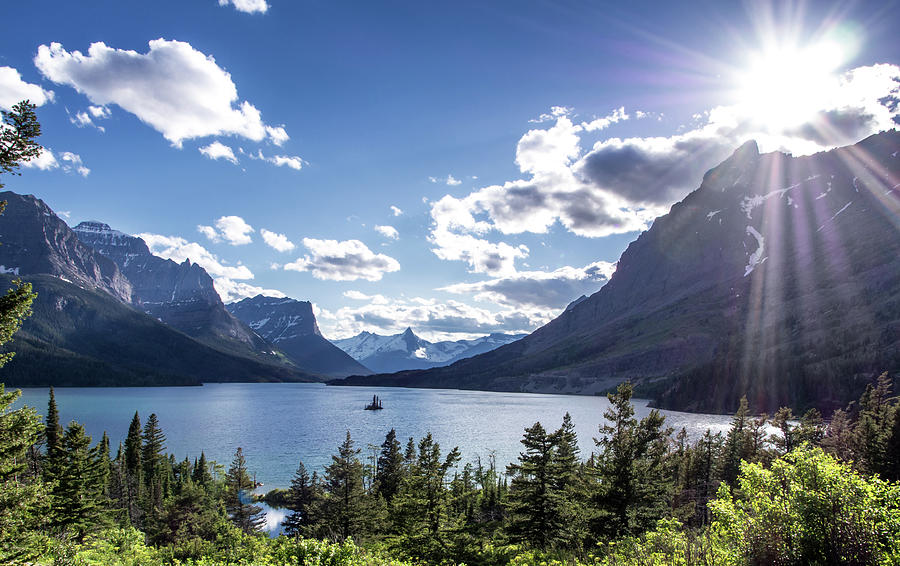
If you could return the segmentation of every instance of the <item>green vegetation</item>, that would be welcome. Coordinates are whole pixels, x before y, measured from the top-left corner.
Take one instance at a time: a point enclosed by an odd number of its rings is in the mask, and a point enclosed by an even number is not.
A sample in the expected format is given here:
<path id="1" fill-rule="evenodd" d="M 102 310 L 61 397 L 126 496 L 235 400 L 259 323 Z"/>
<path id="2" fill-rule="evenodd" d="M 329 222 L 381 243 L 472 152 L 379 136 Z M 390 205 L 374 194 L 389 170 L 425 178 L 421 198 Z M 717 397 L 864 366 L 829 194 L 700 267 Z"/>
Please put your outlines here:
<path id="1" fill-rule="evenodd" d="M 537 423 L 525 429 L 518 461 L 499 471 L 492 461 L 462 464 L 458 449 L 444 451 L 430 435 L 402 446 L 393 430 L 387 434 L 379 455 L 365 465 L 349 433 L 321 475 L 300 463 L 289 489 L 270 492 L 264 499 L 288 507 L 284 535 L 272 538 L 262 532 L 264 517 L 248 493 L 256 486 L 240 447 L 228 470 L 205 458 L 178 461 L 165 451 L 165 435 L 155 414 L 143 424 L 136 413 L 125 441 L 112 456 L 106 435 L 95 445 L 78 422 L 61 428 L 52 390 L 45 424 L 32 408 L 9 410 L 18 393 L 3 393 L 0 409 L 0 562 L 14 564 L 461 564 L 483 565 L 622 564 L 895 564 L 900 558 L 900 484 L 890 480 L 900 474 L 895 455 L 898 403 L 884 374 L 859 399 L 827 423 L 813 410 L 797 420 L 785 409 L 770 418 L 750 416 L 743 402 L 726 435 L 708 433 L 692 444 L 683 430 L 673 437 L 657 410 L 641 420 L 635 419 L 628 383 L 609 396 L 610 404 L 593 453 L 582 460 L 569 415 L 555 431 Z"/>

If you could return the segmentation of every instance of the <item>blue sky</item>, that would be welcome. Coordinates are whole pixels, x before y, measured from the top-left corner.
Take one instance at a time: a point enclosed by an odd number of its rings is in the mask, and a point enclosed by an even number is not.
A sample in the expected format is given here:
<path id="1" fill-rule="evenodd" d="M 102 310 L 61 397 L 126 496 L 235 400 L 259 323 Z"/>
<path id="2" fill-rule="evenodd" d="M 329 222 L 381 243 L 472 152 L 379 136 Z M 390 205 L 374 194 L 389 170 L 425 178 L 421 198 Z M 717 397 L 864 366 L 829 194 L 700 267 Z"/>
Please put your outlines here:
<path id="1" fill-rule="evenodd" d="M 849 143 L 896 124 L 898 3 L 631 3 L 619 5 L 590 2 L 305 2 L 289 0 L 198 0 L 191 2 L 30 2 L 17 6 L 16 25 L 0 36 L 0 107 L 27 96 L 38 103 L 46 155 L 17 177 L 5 179 L 6 189 L 38 195 L 71 224 L 93 218 L 146 239 L 156 253 L 181 261 L 188 256 L 208 269 L 226 301 L 265 291 L 314 301 L 323 333 L 335 339 L 366 330 L 389 334 L 410 326 L 426 338 L 461 338 L 494 331 L 529 331 L 553 317 L 571 300 L 600 289 L 626 245 L 657 216 L 699 184 L 702 174 L 748 138 L 759 139 L 762 149 L 808 153 Z"/>

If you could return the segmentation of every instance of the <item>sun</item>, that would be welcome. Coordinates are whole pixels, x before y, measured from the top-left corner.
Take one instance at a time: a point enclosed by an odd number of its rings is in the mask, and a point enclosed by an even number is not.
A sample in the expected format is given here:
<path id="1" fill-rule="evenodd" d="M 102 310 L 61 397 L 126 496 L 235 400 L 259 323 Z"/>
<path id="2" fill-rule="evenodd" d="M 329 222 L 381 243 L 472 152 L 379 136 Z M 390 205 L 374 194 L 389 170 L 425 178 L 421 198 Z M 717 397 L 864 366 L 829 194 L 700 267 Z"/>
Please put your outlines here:
<path id="1" fill-rule="evenodd" d="M 847 56 L 845 48 L 836 41 L 823 40 L 805 46 L 789 45 L 773 45 L 751 55 L 745 69 L 737 73 L 736 85 L 738 104 L 743 114 L 757 124 L 772 132 L 785 131 L 804 123 L 819 109 L 828 106 L 828 99 L 838 86 L 839 78 L 836 71 L 845 63 Z"/>

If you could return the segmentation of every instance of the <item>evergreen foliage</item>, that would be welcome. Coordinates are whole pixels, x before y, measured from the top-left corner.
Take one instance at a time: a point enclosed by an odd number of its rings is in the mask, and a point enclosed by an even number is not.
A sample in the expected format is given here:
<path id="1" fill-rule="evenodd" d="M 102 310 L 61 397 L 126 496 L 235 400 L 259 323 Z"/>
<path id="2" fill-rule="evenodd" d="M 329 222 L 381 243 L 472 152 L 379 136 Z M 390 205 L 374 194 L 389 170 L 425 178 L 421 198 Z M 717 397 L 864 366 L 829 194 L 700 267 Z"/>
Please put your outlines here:
<path id="1" fill-rule="evenodd" d="M 246 534 L 252 534 L 260 532 L 265 522 L 265 517 L 261 507 L 248 502 L 249 494 L 255 487 L 247 469 L 246 462 L 242 449 L 238 447 L 231 465 L 226 475 L 225 481 L 226 487 L 226 509 L 233 523 Z"/>

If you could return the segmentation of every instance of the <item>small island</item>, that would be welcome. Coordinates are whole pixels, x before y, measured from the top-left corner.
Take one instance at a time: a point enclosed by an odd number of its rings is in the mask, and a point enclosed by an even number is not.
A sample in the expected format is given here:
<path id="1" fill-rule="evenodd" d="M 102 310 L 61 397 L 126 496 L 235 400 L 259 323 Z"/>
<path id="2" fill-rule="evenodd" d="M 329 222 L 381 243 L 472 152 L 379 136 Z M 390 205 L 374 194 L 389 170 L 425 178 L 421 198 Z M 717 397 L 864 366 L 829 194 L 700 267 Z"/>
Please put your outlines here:
<path id="1" fill-rule="evenodd" d="M 365 410 L 382 410 L 383 408 L 381 400 L 376 396 L 378 395 L 374 395 L 371 403 L 365 407 Z"/>

